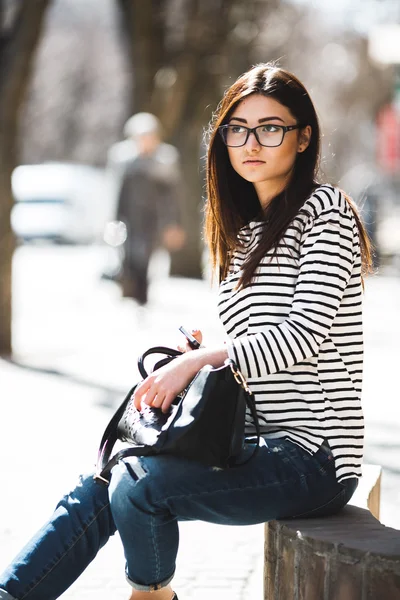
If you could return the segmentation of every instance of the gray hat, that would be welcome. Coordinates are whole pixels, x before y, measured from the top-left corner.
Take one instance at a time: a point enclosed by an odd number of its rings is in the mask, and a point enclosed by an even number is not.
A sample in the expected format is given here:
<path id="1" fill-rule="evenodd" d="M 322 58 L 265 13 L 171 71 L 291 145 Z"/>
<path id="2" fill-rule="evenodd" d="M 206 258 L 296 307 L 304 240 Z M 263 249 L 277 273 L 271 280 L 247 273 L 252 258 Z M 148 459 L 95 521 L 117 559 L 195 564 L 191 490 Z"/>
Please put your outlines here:
<path id="1" fill-rule="evenodd" d="M 161 124 L 158 118 L 154 114 L 143 112 L 141 112 L 134 115 L 128 119 L 124 126 L 124 130 L 123 130 L 125 138 L 134 138 L 143 135 L 151 133 L 155 133 L 160 134 L 161 130 Z"/>

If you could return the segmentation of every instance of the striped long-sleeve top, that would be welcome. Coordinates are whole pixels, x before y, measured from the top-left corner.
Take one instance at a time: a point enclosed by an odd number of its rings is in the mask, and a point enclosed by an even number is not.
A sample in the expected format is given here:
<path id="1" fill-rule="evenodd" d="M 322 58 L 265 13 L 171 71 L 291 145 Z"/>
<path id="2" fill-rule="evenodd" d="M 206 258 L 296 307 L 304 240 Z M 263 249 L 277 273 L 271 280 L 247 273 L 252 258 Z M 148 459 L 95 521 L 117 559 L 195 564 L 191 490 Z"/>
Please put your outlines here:
<path id="1" fill-rule="evenodd" d="M 364 430 L 361 403 L 363 352 L 361 260 L 357 225 L 352 210 L 341 191 L 329 185 L 321 185 L 305 202 L 289 226 L 275 251 L 268 252 L 261 261 L 249 286 L 238 290 L 237 286 L 245 260 L 258 244 L 265 222 L 251 222 L 239 231 L 237 248 L 233 253 L 228 275 L 221 283 L 219 291 L 219 314 L 228 336 L 227 344 L 229 357 L 237 363 L 254 395 L 263 437 L 286 437 L 311 453 L 317 452 L 324 439 L 328 440 L 334 456 L 338 480 L 361 475 Z M 255 431 L 248 415 L 247 433 Z"/>

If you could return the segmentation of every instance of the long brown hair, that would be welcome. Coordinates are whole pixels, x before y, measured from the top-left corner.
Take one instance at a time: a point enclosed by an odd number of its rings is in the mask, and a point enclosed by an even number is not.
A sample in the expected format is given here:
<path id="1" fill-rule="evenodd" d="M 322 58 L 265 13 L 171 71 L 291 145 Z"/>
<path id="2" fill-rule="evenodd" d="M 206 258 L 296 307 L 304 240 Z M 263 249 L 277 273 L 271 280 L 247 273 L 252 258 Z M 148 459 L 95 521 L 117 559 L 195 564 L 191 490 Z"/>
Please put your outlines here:
<path id="1" fill-rule="evenodd" d="M 214 272 L 218 267 L 220 281 L 227 275 L 231 253 L 237 245 L 237 236 L 239 229 L 253 219 L 265 220 L 265 225 L 260 242 L 243 265 L 243 274 L 237 286 L 242 287 L 251 283 L 255 271 L 263 256 L 272 249 L 276 249 L 288 226 L 304 202 L 319 184 L 317 180 L 320 160 L 320 129 L 315 108 L 307 91 L 297 77 L 271 63 L 266 63 L 255 66 L 238 78 L 227 90 L 215 113 L 208 132 L 209 139 L 207 158 L 207 198 L 205 224 L 205 237 L 209 246 L 211 259 Z M 218 132 L 218 127 L 226 123 L 237 105 L 246 97 L 256 93 L 271 97 L 288 108 L 298 123 L 303 126 L 310 125 L 312 131 L 310 141 L 306 150 L 297 154 L 292 176 L 286 188 L 270 202 L 266 210 L 263 212 L 253 184 L 242 178 L 231 166 L 227 149 Z M 370 241 L 353 202 L 346 197 L 354 214 L 359 232 L 363 273 L 371 272 L 372 256 Z"/>

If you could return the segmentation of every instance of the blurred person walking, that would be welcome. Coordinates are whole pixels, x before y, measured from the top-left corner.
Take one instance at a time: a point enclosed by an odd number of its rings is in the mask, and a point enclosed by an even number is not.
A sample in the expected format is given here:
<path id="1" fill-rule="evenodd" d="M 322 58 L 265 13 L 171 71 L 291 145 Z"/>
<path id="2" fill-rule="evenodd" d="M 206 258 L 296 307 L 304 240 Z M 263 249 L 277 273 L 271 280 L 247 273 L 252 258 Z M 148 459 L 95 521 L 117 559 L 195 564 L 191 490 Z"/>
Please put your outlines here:
<path id="1" fill-rule="evenodd" d="M 126 140 L 116 145 L 111 155 L 116 179 L 117 200 L 116 215 L 117 220 L 123 222 L 126 228 L 126 239 L 123 246 L 122 268 L 119 277 L 122 288 L 123 296 L 133 298 L 141 305 L 146 305 L 148 298 L 148 266 L 153 251 L 158 247 L 162 247 L 171 252 L 180 250 L 184 244 L 185 234 L 181 226 L 180 209 L 180 201 L 183 191 L 183 186 L 179 163 L 179 154 L 174 146 L 161 141 L 161 123 L 153 114 L 143 112 L 132 116 L 125 125 L 124 130 Z"/>
<path id="2" fill-rule="evenodd" d="M 97 484 L 91 475 L 82 478 L 77 486 L 61 500 L 52 516 L 0 577 L 0 600 L 54 600 L 75 581 L 105 543 L 118 529 L 125 551 L 127 579 L 132 588 L 130 600 L 176 600 L 172 585 L 179 543 L 179 521 L 199 520 L 228 525 L 245 525 L 292 517 L 322 517 L 337 513 L 351 499 L 361 474 L 364 433 L 361 393 L 363 370 L 362 277 L 371 267 L 370 243 L 354 204 L 338 187 L 318 181 L 321 136 L 316 112 L 307 90 L 294 75 L 271 64 L 260 64 L 246 72 L 228 88 L 210 126 L 207 171 L 207 202 L 205 232 L 214 271 L 220 282 L 218 308 L 227 337 L 214 347 L 186 348 L 184 353 L 143 380 L 135 390 L 134 401 L 138 410 L 150 405 L 167 413 L 175 398 L 205 365 L 219 369 L 229 358 L 238 366 L 255 398 L 262 436 L 258 453 L 247 463 L 228 469 L 218 469 L 171 455 L 122 459 L 113 469 L 109 488 Z M 240 463 L 253 453 L 255 428 L 250 418 L 246 420 L 246 436 Z M 200 330 L 194 336 L 202 343 Z"/>

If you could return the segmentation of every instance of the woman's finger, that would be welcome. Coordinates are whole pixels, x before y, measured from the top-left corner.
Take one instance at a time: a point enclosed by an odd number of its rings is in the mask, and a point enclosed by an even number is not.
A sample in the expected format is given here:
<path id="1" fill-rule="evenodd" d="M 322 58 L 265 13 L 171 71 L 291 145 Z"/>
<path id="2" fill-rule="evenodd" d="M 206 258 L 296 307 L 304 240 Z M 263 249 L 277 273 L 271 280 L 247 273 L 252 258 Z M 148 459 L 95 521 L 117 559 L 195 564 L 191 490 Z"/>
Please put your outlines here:
<path id="1" fill-rule="evenodd" d="M 201 330 L 197 329 L 192 329 L 192 334 L 197 340 L 201 345 L 203 338 L 203 336 Z"/>
<path id="2" fill-rule="evenodd" d="M 134 400 L 134 404 L 137 409 L 140 410 L 141 403 L 144 395 L 147 393 L 150 388 L 152 384 L 150 380 L 150 378 L 147 378 L 137 386 L 135 391 L 133 395 Z"/>
<path id="3" fill-rule="evenodd" d="M 144 398 L 143 399 L 144 403 L 150 406 L 152 406 L 155 398 L 156 398 L 157 394 L 157 389 L 155 385 L 153 384 L 147 391 Z"/>
<path id="4" fill-rule="evenodd" d="M 171 405 L 175 397 L 173 394 L 167 394 L 164 399 L 161 405 L 160 406 L 163 413 L 165 413 L 169 412 Z"/>
<path id="5" fill-rule="evenodd" d="M 164 401 L 164 395 L 160 394 L 156 394 L 151 404 L 151 406 L 155 407 L 156 408 L 160 408 L 162 405 Z"/>

